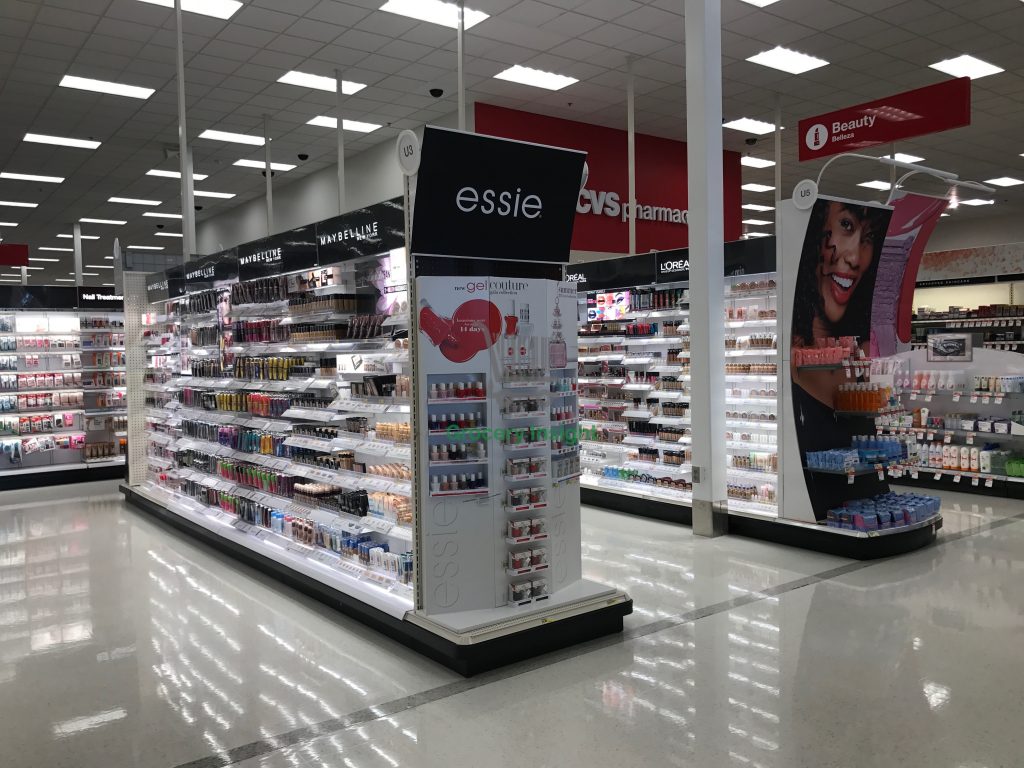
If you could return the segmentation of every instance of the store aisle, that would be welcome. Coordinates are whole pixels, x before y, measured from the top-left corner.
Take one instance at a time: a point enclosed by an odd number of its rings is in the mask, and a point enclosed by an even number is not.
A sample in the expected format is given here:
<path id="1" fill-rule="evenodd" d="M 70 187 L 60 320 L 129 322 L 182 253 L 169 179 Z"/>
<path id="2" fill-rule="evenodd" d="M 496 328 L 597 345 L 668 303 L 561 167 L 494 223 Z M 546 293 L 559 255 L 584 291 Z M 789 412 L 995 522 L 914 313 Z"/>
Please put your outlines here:
<path id="1" fill-rule="evenodd" d="M 695 540 L 688 529 L 591 509 L 584 510 L 585 575 L 627 589 L 636 604 L 625 635 L 468 681 L 125 508 L 113 483 L 4 494 L 0 515 L 0 746 L 3 766 L 117 766 L 214 768 L 228 756 L 244 768 L 288 766 L 586 766 L 654 764 L 709 766 L 1016 766 L 1024 747 L 1019 731 L 1024 673 L 1019 647 L 1024 586 L 1016 576 L 1024 560 L 1024 504 L 948 494 L 941 545 L 903 558 L 868 565 L 742 539 Z"/>

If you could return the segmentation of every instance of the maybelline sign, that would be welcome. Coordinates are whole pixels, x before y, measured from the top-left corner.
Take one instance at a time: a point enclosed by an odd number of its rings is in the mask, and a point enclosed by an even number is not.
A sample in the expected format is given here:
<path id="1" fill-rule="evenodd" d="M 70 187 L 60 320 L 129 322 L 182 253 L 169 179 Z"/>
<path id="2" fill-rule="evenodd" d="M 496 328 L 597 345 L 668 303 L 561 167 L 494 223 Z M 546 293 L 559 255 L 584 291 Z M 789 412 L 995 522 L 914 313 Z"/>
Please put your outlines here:
<path id="1" fill-rule="evenodd" d="M 313 224 L 239 246 L 237 250 L 238 278 L 244 280 L 254 279 L 295 272 L 316 267 L 318 262 L 318 251 Z"/>
<path id="2" fill-rule="evenodd" d="M 585 189 L 581 191 L 576 211 L 580 214 L 604 215 L 613 218 L 619 218 L 623 223 L 629 219 L 631 206 L 628 201 L 623 203 L 618 193 Z M 688 225 L 688 210 L 664 206 L 648 205 L 637 202 L 635 208 L 637 221 L 665 222 Z"/>
<path id="3" fill-rule="evenodd" d="M 343 261 L 368 257 L 404 247 L 405 242 L 403 202 L 401 198 L 395 198 L 384 202 L 352 211 L 316 224 L 315 230 L 319 266 L 325 266 Z"/>

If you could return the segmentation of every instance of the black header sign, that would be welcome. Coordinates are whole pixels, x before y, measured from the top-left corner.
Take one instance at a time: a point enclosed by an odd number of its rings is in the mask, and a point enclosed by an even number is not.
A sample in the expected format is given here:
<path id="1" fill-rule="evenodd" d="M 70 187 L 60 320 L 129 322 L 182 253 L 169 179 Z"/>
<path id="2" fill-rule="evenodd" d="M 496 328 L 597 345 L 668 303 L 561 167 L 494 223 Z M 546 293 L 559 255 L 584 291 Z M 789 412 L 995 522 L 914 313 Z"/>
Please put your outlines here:
<path id="1" fill-rule="evenodd" d="M 586 153 L 576 151 L 450 130 L 429 126 L 424 131 L 421 163 L 417 180 L 411 251 L 419 254 L 527 261 L 568 262 L 572 233 Z"/>
<path id="2" fill-rule="evenodd" d="M 77 287 L 77 300 L 79 309 L 86 310 L 100 310 L 123 311 L 124 307 L 124 296 L 109 288 L 93 288 Z"/>
<path id="3" fill-rule="evenodd" d="M 314 224 L 238 246 L 238 278 L 243 281 L 317 267 L 317 250 Z"/>
<path id="4" fill-rule="evenodd" d="M 229 249 L 219 253 L 199 258 L 185 265 L 184 270 L 184 275 L 187 291 L 194 292 L 208 290 L 238 280 L 238 258 L 236 249 Z"/>
<path id="5" fill-rule="evenodd" d="M 568 265 L 566 269 L 566 281 L 577 283 L 577 292 L 582 292 L 631 287 L 650 284 L 653 280 L 655 265 L 654 254 L 649 253 L 623 258 L 615 258 Z"/>
<path id="6" fill-rule="evenodd" d="M 729 242 L 725 244 L 724 260 L 726 276 L 758 274 L 776 271 L 776 238 L 770 236 Z"/>
<path id="7" fill-rule="evenodd" d="M 689 280 L 690 263 L 688 249 L 676 249 L 656 253 L 656 283 L 669 283 Z"/>
<path id="8" fill-rule="evenodd" d="M 77 305 L 77 291 L 75 287 L 55 286 L 31 286 L 5 285 L 0 287 L 0 306 L 9 309 L 74 309 Z"/>
<path id="9" fill-rule="evenodd" d="M 353 211 L 315 224 L 318 265 L 324 267 L 341 262 L 380 254 L 395 249 L 405 247 L 405 224 L 402 198 L 396 198 L 374 205 Z"/>
<path id="10" fill-rule="evenodd" d="M 174 267 L 163 272 L 154 273 L 148 276 L 146 286 L 148 303 L 154 303 L 179 298 L 185 294 L 184 267 Z"/>

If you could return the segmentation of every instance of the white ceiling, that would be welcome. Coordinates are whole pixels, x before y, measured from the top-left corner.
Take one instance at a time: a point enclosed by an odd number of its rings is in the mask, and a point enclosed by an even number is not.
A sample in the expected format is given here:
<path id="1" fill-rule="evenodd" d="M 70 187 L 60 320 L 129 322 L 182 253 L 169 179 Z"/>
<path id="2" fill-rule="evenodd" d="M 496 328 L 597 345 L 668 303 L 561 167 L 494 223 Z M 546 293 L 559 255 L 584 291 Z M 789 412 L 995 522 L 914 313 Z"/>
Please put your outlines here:
<path id="1" fill-rule="evenodd" d="M 0 220 L 20 223 L 4 237 L 33 247 L 71 245 L 55 237 L 81 216 L 129 220 L 125 227 L 85 225 L 85 232 L 104 236 L 85 245 L 86 263 L 100 263 L 116 235 L 123 244 L 161 245 L 174 252 L 181 242 L 155 236 L 157 219 L 141 218 L 145 208 L 106 203 L 111 195 L 162 200 L 161 211 L 179 212 L 177 181 L 144 176 L 149 168 L 177 169 L 163 151 L 177 146 L 174 12 L 139 0 L 0 0 L 0 170 L 67 177 L 62 185 L 0 180 L 0 199 L 39 202 L 34 210 L 0 207 Z M 771 121 L 779 97 L 788 126 L 809 115 L 936 82 L 946 77 L 927 65 L 968 52 L 1007 70 L 974 82 L 972 126 L 900 144 L 897 150 L 926 157 L 926 163 L 976 179 L 1024 175 L 1024 1 L 1017 0 L 782 0 L 763 10 L 737 0 L 723 0 L 724 119 L 746 116 Z M 275 82 L 288 69 L 332 76 L 335 68 L 368 88 L 345 100 L 346 117 L 386 125 L 370 135 L 346 133 L 347 152 L 353 154 L 455 110 L 455 31 L 378 11 L 384 0 L 244 0 L 244 7 L 227 22 L 188 13 L 184 14 L 189 136 L 208 128 L 261 134 L 263 114 L 270 115 L 275 161 L 297 163 L 296 154 L 309 153 L 309 160 L 274 179 L 280 186 L 333 163 L 336 151 L 333 131 L 304 125 L 314 114 L 332 114 L 335 95 Z M 469 5 L 492 15 L 467 33 L 466 83 L 470 98 L 615 127 L 625 127 L 626 57 L 635 56 L 638 130 L 659 136 L 686 138 L 682 0 L 470 0 Z M 262 158 L 261 148 L 195 140 L 195 171 L 211 176 L 196 188 L 237 194 L 233 201 L 200 199 L 199 220 L 264 193 L 261 171 L 231 166 L 237 158 Z M 781 44 L 828 60 L 831 65 L 796 77 L 747 62 L 746 57 Z M 151 87 L 157 92 L 146 101 L 57 88 L 66 73 Z M 513 63 L 578 77 L 581 82 L 555 93 L 492 78 Z M 23 143 L 28 131 L 104 141 L 96 152 Z M 886 177 L 886 169 L 846 166 L 831 177 L 836 191 L 851 193 L 854 182 Z M 1024 208 L 1024 187 L 998 191 L 999 205 L 953 214 L 979 217 Z M 798 162 L 792 136 L 783 145 L 784 190 L 818 168 Z M 747 135 L 725 130 L 726 147 L 771 158 L 772 138 L 763 136 L 752 149 L 743 144 Z M 54 268 L 32 273 L 32 282 L 51 282 L 71 270 L 71 254 L 43 253 L 65 259 Z M 772 182 L 773 169 L 744 169 L 745 181 Z M 747 201 L 771 203 L 772 194 L 747 194 Z M 427 94 L 434 85 L 445 89 L 441 100 Z M 163 220 L 167 230 L 181 231 L 175 220 Z"/>

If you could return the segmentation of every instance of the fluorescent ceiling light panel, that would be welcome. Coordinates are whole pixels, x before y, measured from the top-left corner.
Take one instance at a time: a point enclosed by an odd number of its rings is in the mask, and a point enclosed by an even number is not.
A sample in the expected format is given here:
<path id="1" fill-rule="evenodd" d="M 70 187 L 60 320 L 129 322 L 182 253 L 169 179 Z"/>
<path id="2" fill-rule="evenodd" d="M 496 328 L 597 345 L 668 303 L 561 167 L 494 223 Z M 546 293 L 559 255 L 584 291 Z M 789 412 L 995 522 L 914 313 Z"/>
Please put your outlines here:
<path id="1" fill-rule="evenodd" d="M 288 84 L 336 93 L 337 89 L 337 83 L 336 78 L 300 72 L 295 69 L 278 78 L 278 82 Z M 349 81 L 342 79 L 342 94 L 347 95 L 352 95 L 365 88 L 365 84 Z"/>
<path id="2" fill-rule="evenodd" d="M 742 221 L 743 224 L 757 226 L 765 226 L 773 224 L 774 222 L 768 220 L 752 219 L 746 219 Z"/>
<path id="3" fill-rule="evenodd" d="M 13 228 L 18 226 L 18 224 L 13 222 L 0 222 L 0 227 L 2 227 Z"/>
<path id="4" fill-rule="evenodd" d="M 84 271 L 80 274 L 83 276 L 99 276 L 99 273 L 95 273 L 85 272 Z"/>
<path id="5" fill-rule="evenodd" d="M 741 189 L 752 192 L 768 192 L 773 191 L 776 187 L 761 184 L 749 183 L 742 185 Z"/>
<path id="6" fill-rule="evenodd" d="M 57 282 L 75 282 L 75 280 L 70 278 L 55 278 L 56 283 Z"/>
<path id="7" fill-rule="evenodd" d="M 1011 177 L 998 177 L 1000 178 L 988 179 L 985 183 L 1000 187 L 1012 187 L 1024 184 L 1024 181 Z"/>
<path id="8" fill-rule="evenodd" d="M 27 174 L 8 172 L 0 172 L 0 179 L 27 181 L 34 181 L 57 184 L 63 183 L 64 177 L 49 176 L 45 175 Z"/>
<path id="9" fill-rule="evenodd" d="M 771 233 L 762 232 L 758 231 L 752 231 L 744 234 L 743 237 L 746 238 L 761 237 L 765 237 L 770 236 Z"/>
<path id="10" fill-rule="evenodd" d="M 208 129 L 199 134 L 198 138 L 219 141 L 244 144 L 256 146 L 262 146 L 266 143 L 264 137 L 210 129 Z"/>
<path id="11" fill-rule="evenodd" d="M 744 117 L 723 124 L 723 128 L 728 128 L 756 135 L 764 135 L 775 131 L 775 124 Z"/>
<path id="12" fill-rule="evenodd" d="M 85 265 L 86 268 L 91 269 L 114 269 L 114 265 Z"/>
<path id="13" fill-rule="evenodd" d="M 458 29 L 458 7 L 456 3 L 439 0 L 387 0 L 379 10 L 415 19 L 445 26 L 454 29 Z M 464 28 L 468 29 L 490 17 L 487 13 L 465 7 L 464 12 Z"/>
<path id="14" fill-rule="evenodd" d="M 27 133 L 24 137 L 25 142 L 86 149 L 97 149 L 102 143 L 97 141 L 45 135 L 31 133 Z"/>
<path id="15" fill-rule="evenodd" d="M 889 191 L 892 185 L 888 182 L 877 180 L 870 181 L 859 183 L 858 186 L 881 191 Z"/>
<path id="16" fill-rule="evenodd" d="M 172 219 L 183 219 L 181 214 L 170 213 L 156 212 L 149 211 L 144 213 L 143 212 L 143 217 L 161 218 Z"/>
<path id="17" fill-rule="evenodd" d="M 778 0 L 741 0 L 744 2 L 751 5 L 761 8 L 766 7 L 780 1 Z"/>
<path id="18" fill-rule="evenodd" d="M 155 232 L 155 236 L 168 237 L 182 238 L 183 234 L 179 233 L 163 232 Z"/>
<path id="19" fill-rule="evenodd" d="M 52 262 L 56 263 L 62 260 L 58 258 L 34 257 L 30 257 L 29 260 L 31 262 Z"/>
<path id="20" fill-rule="evenodd" d="M 115 284 L 113 283 L 103 283 L 102 286 L 107 287 L 115 287 Z"/>
<path id="21" fill-rule="evenodd" d="M 182 178 L 180 172 L 174 171 L 168 171 L 155 169 L 146 172 L 146 175 L 170 178 L 178 179 Z M 209 175 L 193 173 L 193 181 L 201 181 L 207 179 Z"/>
<path id="22" fill-rule="evenodd" d="M 20 273 L 3 273 L 5 274 L 0 274 L 0 278 L 13 278 L 20 279 L 21 277 Z"/>
<path id="23" fill-rule="evenodd" d="M 61 252 L 65 252 L 74 253 L 74 248 L 53 247 L 40 247 L 36 250 L 42 251 Z"/>
<path id="24" fill-rule="evenodd" d="M 970 199 L 966 200 L 962 200 L 958 203 L 961 205 L 965 205 L 975 207 L 991 205 L 995 205 L 995 200 L 989 199 Z"/>
<path id="25" fill-rule="evenodd" d="M 0 207 L 10 207 L 31 208 L 35 208 L 39 205 L 35 203 L 20 202 L 14 201 L 4 201 L 0 200 Z"/>
<path id="26" fill-rule="evenodd" d="M 233 193 L 226 193 L 206 191 L 194 190 L 194 197 L 212 198 L 221 199 L 231 199 L 237 196 Z"/>
<path id="27" fill-rule="evenodd" d="M 84 234 L 79 237 L 83 240 L 99 240 L 100 236 L 88 235 L 84 235 Z M 74 239 L 74 234 L 59 234 L 55 237 L 62 239 Z"/>
<path id="28" fill-rule="evenodd" d="M 363 133 L 368 133 L 379 129 L 382 125 L 345 119 L 343 123 L 344 130 Z M 337 118 L 328 116 L 318 116 L 309 120 L 307 124 L 337 130 Z"/>
<path id="29" fill-rule="evenodd" d="M 243 5 L 239 0 L 182 0 L 181 5 L 182 12 L 190 12 L 213 17 L 224 20 L 231 18 Z M 143 2 L 168 8 L 174 8 L 174 0 L 139 0 Z"/>
<path id="30" fill-rule="evenodd" d="M 137 250 L 160 251 L 164 250 L 164 247 L 160 246 L 136 245 L 128 245 L 127 248 L 130 249 Z"/>
<path id="31" fill-rule="evenodd" d="M 241 159 L 232 164 L 241 167 L 255 168 L 264 170 L 266 166 L 266 162 L 261 161 Z M 272 171 L 280 171 L 284 172 L 292 170 L 297 166 L 293 164 L 277 163 L 272 162 L 271 167 Z"/>
<path id="32" fill-rule="evenodd" d="M 748 210 L 758 212 L 765 212 L 774 210 L 774 206 L 761 205 L 752 203 L 748 203 L 741 206 L 743 210 Z"/>
<path id="33" fill-rule="evenodd" d="M 119 197 L 110 197 L 107 202 L 115 203 L 150 206 L 159 206 L 163 202 L 159 201 Z"/>
<path id="34" fill-rule="evenodd" d="M 955 77 L 968 77 L 972 79 L 976 79 L 1003 72 L 1003 69 L 969 55 L 965 54 L 958 57 L 933 63 L 930 67 Z"/>
<path id="35" fill-rule="evenodd" d="M 58 86 L 76 89 L 122 96 L 140 99 L 148 99 L 155 91 L 155 89 L 74 76 L 64 75 Z"/>
<path id="36" fill-rule="evenodd" d="M 743 156 L 740 161 L 743 166 L 760 169 L 771 167 L 775 165 L 775 161 L 748 156 Z"/>
<path id="37" fill-rule="evenodd" d="M 578 79 L 519 65 L 514 65 L 495 75 L 497 79 L 533 86 L 556 91 L 578 82 Z"/>
<path id="38" fill-rule="evenodd" d="M 912 163 L 918 163 L 923 162 L 925 158 L 903 153 L 896 153 L 895 156 L 887 155 L 883 156 L 883 159 L 893 159 L 899 162 Z"/>
<path id="39" fill-rule="evenodd" d="M 121 220 L 113 220 L 90 218 L 81 218 L 79 221 L 83 223 L 104 224 L 109 225 L 123 225 L 127 224 L 127 221 Z"/>
<path id="40" fill-rule="evenodd" d="M 747 61 L 789 73 L 798 75 L 828 65 L 828 61 L 806 54 L 779 46 L 773 49 L 748 58 Z"/>
<path id="41" fill-rule="evenodd" d="M 28 266 L 24 269 L 31 271 L 45 271 L 46 268 L 42 267 L 34 267 Z"/>

